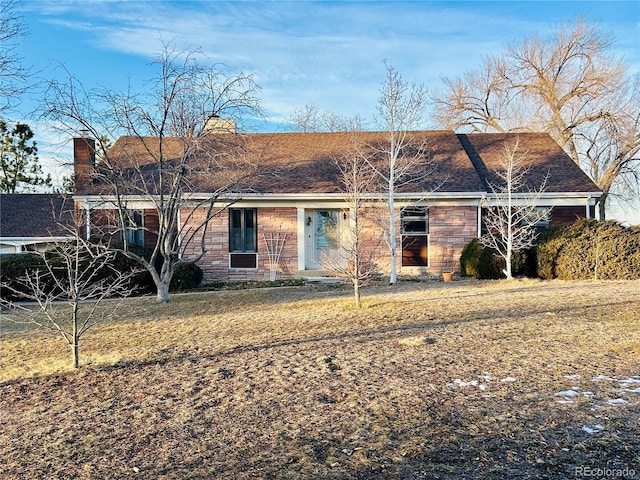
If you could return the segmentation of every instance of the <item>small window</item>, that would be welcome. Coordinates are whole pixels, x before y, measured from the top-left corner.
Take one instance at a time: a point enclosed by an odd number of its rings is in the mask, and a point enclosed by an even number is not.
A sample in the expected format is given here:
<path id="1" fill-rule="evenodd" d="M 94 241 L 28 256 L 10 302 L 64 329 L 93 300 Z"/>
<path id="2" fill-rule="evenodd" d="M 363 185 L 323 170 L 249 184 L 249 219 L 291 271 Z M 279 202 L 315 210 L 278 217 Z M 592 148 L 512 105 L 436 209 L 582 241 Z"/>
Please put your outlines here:
<path id="1" fill-rule="evenodd" d="M 429 233 L 428 224 L 428 209 L 425 207 L 409 207 L 411 208 L 406 208 L 401 211 L 401 215 L 402 233 L 412 235 L 426 235 Z"/>
<path id="2" fill-rule="evenodd" d="M 144 219 L 142 211 L 130 211 L 132 212 L 127 212 L 128 214 L 125 220 L 125 231 L 126 239 L 129 244 L 133 244 L 144 247 Z"/>
<path id="3" fill-rule="evenodd" d="M 235 208 L 230 210 L 230 252 L 236 252 L 240 253 L 247 252 L 257 252 L 257 209 L 247 209 Z"/>
<path id="4" fill-rule="evenodd" d="M 536 229 L 540 229 L 540 230 L 548 228 L 550 223 L 551 211 L 551 207 L 536 207 L 532 210 L 531 210 L 527 216 L 522 222 L 523 225 L 533 225 Z"/>

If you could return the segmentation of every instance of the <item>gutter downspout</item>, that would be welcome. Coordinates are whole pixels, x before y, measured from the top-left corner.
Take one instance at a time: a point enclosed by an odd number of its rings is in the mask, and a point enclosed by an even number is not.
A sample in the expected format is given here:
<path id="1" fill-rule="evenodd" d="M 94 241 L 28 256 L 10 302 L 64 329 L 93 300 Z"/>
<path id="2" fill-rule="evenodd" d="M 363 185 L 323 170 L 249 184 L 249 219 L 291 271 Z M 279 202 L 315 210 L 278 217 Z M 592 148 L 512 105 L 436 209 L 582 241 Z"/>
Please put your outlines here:
<path id="1" fill-rule="evenodd" d="M 91 209 L 89 204 L 88 203 L 85 205 L 86 217 L 86 240 L 90 240 L 91 230 L 91 220 L 90 213 Z"/>
<path id="2" fill-rule="evenodd" d="M 183 258 L 182 243 L 182 232 L 181 211 L 181 207 L 179 207 L 177 213 L 177 218 L 178 236 L 177 240 L 178 246 L 178 257 L 180 260 Z M 144 219 L 144 215 L 143 213 L 143 217 Z"/>
<path id="3" fill-rule="evenodd" d="M 479 201 L 477 212 L 477 238 L 481 238 L 482 218 L 482 205 L 485 200 L 486 200 L 486 196 L 484 193 Z"/>

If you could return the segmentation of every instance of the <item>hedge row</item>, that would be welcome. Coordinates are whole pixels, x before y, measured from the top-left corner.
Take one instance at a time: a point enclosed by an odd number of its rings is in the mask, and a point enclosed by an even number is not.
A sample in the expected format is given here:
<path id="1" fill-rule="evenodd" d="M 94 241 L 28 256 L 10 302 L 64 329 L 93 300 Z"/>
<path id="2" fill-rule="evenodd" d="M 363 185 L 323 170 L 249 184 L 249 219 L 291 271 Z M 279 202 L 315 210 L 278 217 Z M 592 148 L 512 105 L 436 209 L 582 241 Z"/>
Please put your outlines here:
<path id="1" fill-rule="evenodd" d="M 480 279 L 497 279 L 504 278 L 503 270 L 506 268 L 506 263 L 496 250 L 488 247 L 484 247 L 478 239 L 475 239 L 465 246 L 462 252 L 460 261 L 461 267 L 461 275 L 474 277 Z M 525 250 L 512 253 L 512 275 L 517 276 L 534 277 L 536 272 L 535 257 L 533 250 Z"/>
<path id="2" fill-rule="evenodd" d="M 16 301 L 23 300 L 25 296 L 15 292 L 29 293 L 27 288 L 18 281 L 27 274 L 37 271 L 46 272 L 45 260 L 41 255 L 31 254 L 4 255 L 0 257 L 0 296 L 5 299 Z M 155 288 L 151 275 L 146 269 L 142 269 L 139 263 L 121 253 L 117 253 L 109 265 L 117 272 L 138 271 L 130 280 L 129 287 L 137 294 L 153 292 Z M 177 267 L 170 286 L 170 290 L 185 290 L 197 287 L 201 283 L 203 275 L 202 270 L 195 264 L 182 264 Z M 62 279 L 63 284 L 66 276 L 66 272 L 60 260 L 56 256 L 55 250 L 46 253 L 46 262 L 53 267 L 56 277 Z M 46 282 L 45 291 L 54 292 L 55 281 L 47 274 L 41 278 Z M 96 277 L 96 281 L 102 281 L 107 280 L 112 271 L 110 268 L 104 268 Z M 148 259 L 151 255 L 141 247 L 130 245 L 133 252 Z M 118 248 L 118 244 L 113 247 Z"/>
<path id="3" fill-rule="evenodd" d="M 583 219 L 569 225 L 551 229 L 543 233 L 539 239 L 536 250 L 537 256 L 537 272 L 539 277 L 545 279 L 555 278 L 568 280 L 577 279 L 640 279 L 640 227 L 625 227 L 614 221 L 599 221 Z"/>
<path id="4" fill-rule="evenodd" d="M 590 279 L 640 279 L 640 227 L 625 227 L 614 221 L 599 222 L 591 219 L 582 219 L 570 225 L 557 227 L 544 231 L 540 236 L 534 249 L 514 253 L 512 268 L 514 276 L 526 276 L 547 279 L 557 278 L 567 280 Z M 483 247 L 477 238 L 465 246 L 460 259 L 462 275 L 485 279 L 495 279 L 504 278 L 502 271 L 505 267 L 505 263 L 495 250 Z"/>

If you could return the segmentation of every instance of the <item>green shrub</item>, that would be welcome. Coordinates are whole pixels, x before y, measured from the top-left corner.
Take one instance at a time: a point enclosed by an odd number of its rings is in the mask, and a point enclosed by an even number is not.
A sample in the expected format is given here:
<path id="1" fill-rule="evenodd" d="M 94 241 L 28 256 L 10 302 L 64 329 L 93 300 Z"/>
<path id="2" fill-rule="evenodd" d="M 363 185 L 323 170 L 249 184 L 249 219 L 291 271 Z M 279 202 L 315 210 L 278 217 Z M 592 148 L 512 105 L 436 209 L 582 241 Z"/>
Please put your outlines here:
<path id="1" fill-rule="evenodd" d="M 18 280 L 25 277 L 28 272 L 32 272 L 38 269 L 46 271 L 45 260 L 39 254 L 18 254 L 0 257 L 0 283 L 8 285 L 22 293 L 30 293 L 27 287 L 19 284 Z M 129 283 L 129 287 L 136 293 L 142 293 L 154 290 L 154 284 L 150 273 L 137 262 L 121 253 L 117 253 L 109 265 L 102 268 L 96 272 L 95 281 L 108 281 L 114 270 L 126 273 L 136 271 Z M 60 260 L 55 248 L 46 252 L 46 262 L 51 266 L 55 276 L 60 279 L 63 286 L 67 282 L 66 268 Z M 0 288 L 0 294 L 4 299 L 16 301 L 25 299 L 23 295 L 13 292 L 8 287 Z M 41 278 L 46 282 L 45 292 L 54 292 L 54 282 L 48 273 Z M 144 248 L 133 245 L 131 250 L 137 254 L 149 258 L 150 254 Z M 80 268 L 87 268 L 88 260 L 81 260 Z M 112 244 L 113 248 L 120 248 L 122 245 Z"/>
<path id="2" fill-rule="evenodd" d="M 24 254 L 4 255 L 0 257 L 0 295 L 3 299 L 15 301 L 20 300 L 24 300 L 24 297 L 18 293 L 12 291 L 8 286 L 21 292 L 28 293 L 28 289 L 17 282 L 18 279 L 24 278 L 27 273 L 40 269 L 41 271 L 46 268 L 43 258 L 39 255 L 35 254 L 26 253 Z"/>
<path id="3" fill-rule="evenodd" d="M 506 267 L 506 262 L 502 256 L 494 249 L 483 246 L 479 239 L 474 239 L 466 245 L 463 249 L 460 260 L 461 266 L 461 274 L 464 276 L 471 276 L 480 279 L 501 279 L 505 277 L 503 271 Z M 535 276 L 535 256 L 533 250 L 525 250 L 512 253 L 512 276 Z"/>
<path id="4" fill-rule="evenodd" d="M 151 274 L 137 261 L 128 257 L 122 253 L 118 252 L 112 261 L 111 266 L 118 271 L 123 272 L 129 272 L 136 271 L 130 281 L 130 287 L 135 289 L 135 293 L 146 293 L 154 290 L 155 286 Z M 130 244 L 128 249 L 133 253 L 148 260 L 151 258 L 151 252 L 138 245 Z M 114 249 L 119 249 L 124 246 L 120 243 L 113 243 L 109 246 Z M 100 276 L 105 279 L 109 274 L 109 270 L 105 269 L 105 274 Z"/>
<path id="5" fill-rule="evenodd" d="M 203 277 L 203 273 L 201 269 L 198 265 L 191 263 L 187 263 L 185 264 L 181 264 L 176 267 L 170 285 L 170 291 L 188 290 L 198 287 L 202 281 Z"/>
<path id="6" fill-rule="evenodd" d="M 640 227 L 625 227 L 614 221 L 599 222 L 592 219 L 582 219 L 573 224 L 552 229 L 541 236 L 537 251 L 537 270 L 540 277 L 546 279 L 557 278 L 566 280 L 581 279 L 640 279 Z"/>
<path id="7" fill-rule="evenodd" d="M 461 271 L 461 275 L 464 276 L 479 278 L 479 267 L 481 255 L 484 248 L 479 239 L 474 239 L 463 248 L 460 259 Z"/>

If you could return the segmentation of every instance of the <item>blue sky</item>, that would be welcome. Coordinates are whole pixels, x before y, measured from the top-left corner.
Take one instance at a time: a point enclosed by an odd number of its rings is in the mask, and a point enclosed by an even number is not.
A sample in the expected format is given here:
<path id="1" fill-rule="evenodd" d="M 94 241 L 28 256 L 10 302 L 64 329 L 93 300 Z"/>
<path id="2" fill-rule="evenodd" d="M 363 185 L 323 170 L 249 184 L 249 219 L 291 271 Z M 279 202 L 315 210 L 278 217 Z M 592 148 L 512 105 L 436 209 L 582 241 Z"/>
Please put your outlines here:
<path id="1" fill-rule="evenodd" d="M 359 115 L 366 120 L 372 119 L 386 60 L 408 80 L 423 84 L 431 90 L 441 88 L 443 76 L 454 77 L 478 67 L 487 55 L 500 53 L 508 43 L 518 42 L 535 34 L 543 37 L 560 25 L 582 16 L 615 37 L 615 53 L 625 58 L 633 72 L 640 72 L 640 2 L 636 1 L 430 1 L 315 1 L 151 1 L 24 0 L 19 4 L 28 33 L 19 44 L 24 63 L 44 78 L 54 78 L 62 72 L 55 66 L 62 64 L 88 88 L 104 86 L 117 90 L 142 88 L 154 72 L 150 68 L 151 59 L 167 41 L 179 49 L 201 49 L 202 61 L 223 63 L 233 71 L 253 72 L 261 88 L 261 99 L 271 121 L 265 129 L 278 131 L 293 112 L 309 104 L 347 116 Z M 56 147 L 59 141 L 44 126 L 35 125 L 42 155 L 67 155 L 68 147 Z M 35 93 L 24 97 L 21 106 L 9 115 L 14 119 L 25 118 L 39 100 Z"/>

